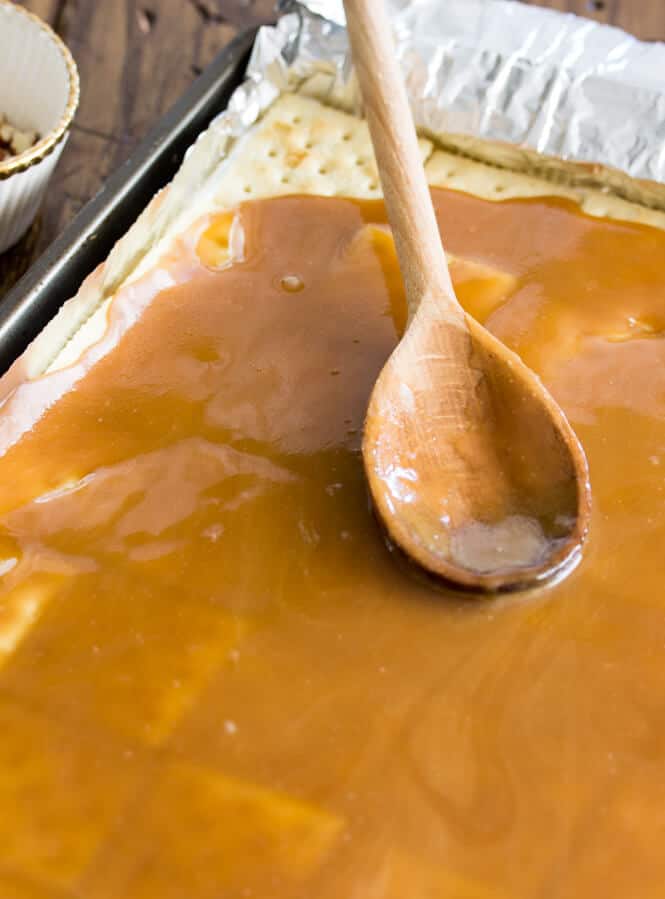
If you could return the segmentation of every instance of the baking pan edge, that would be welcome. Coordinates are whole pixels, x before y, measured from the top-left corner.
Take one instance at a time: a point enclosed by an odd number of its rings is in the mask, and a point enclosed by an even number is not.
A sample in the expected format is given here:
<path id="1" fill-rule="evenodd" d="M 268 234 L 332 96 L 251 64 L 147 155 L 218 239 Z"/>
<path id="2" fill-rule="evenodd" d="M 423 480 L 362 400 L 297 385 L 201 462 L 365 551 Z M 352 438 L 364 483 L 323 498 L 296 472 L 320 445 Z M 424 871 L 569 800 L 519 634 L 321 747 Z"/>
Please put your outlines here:
<path id="1" fill-rule="evenodd" d="M 0 302 L 0 373 L 5 371 L 56 313 L 62 304 L 76 293 L 84 279 L 105 259 L 115 243 L 128 229 L 158 190 L 168 183 L 176 172 L 187 149 L 218 113 L 224 109 L 233 91 L 242 80 L 257 31 L 255 27 L 243 32 L 221 51 L 170 110 L 163 116 L 124 163 L 110 176 L 102 187 Z"/>

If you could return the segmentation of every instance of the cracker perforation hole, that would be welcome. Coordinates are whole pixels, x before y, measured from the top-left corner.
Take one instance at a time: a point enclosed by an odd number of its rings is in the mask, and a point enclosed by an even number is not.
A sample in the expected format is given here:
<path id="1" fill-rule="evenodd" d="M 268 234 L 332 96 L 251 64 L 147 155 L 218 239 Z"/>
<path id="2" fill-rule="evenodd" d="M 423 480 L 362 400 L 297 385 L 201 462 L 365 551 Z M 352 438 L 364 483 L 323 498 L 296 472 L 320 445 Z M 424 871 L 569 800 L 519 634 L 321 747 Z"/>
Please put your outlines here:
<path id="1" fill-rule="evenodd" d="M 283 175 L 280 180 L 282 184 L 288 184 L 290 181 L 290 179 L 288 175 Z"/>
<path id="2" fill-rule="evenodd" d="M 347 133 L 342 134 L 342 140 L 345 142 L 347 142 L 351 140 L 351 135 L 349 132 L 345 132 Z"/>
<path id="3" fill-rule="evenodd" d="M 246 194 L 250 194 L 252 191 L 252 187 L 249 185 L 245 185 L 243 189 L 244 193 Z"/>
<path id="4" fill-rule="evenodd" d="M 274 149 L 270 149 L 268 152 L 268 157 L 273 158 L 275 158 L 277 155 L 277 151 Z"/>

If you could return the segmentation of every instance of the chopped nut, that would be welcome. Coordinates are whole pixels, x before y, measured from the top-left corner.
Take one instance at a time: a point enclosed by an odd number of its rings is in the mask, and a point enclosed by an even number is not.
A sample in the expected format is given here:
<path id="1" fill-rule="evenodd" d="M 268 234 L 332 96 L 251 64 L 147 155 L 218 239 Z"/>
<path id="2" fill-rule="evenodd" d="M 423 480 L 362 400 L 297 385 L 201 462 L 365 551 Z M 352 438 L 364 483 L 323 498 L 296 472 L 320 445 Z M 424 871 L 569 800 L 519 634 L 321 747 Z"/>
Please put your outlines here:
<path id="1" fill-rule="evenodd" d="M 36 136 L 35 132 L 22 132 L 16 131 L 14 134 L 12 144 L 14 151 L 17 154 L 24 152 L 32 146 L 33 146 L 36 141 Z"/>
<path id="2" fill-rule="evenodd" d="M 14 127 L 6 120 L 4 116 L 0 115 L 0 162 L 12 156 L 18 155 L 26 151 L 36 143 L 39 138 L 35 131 L 22 131 Z"/>

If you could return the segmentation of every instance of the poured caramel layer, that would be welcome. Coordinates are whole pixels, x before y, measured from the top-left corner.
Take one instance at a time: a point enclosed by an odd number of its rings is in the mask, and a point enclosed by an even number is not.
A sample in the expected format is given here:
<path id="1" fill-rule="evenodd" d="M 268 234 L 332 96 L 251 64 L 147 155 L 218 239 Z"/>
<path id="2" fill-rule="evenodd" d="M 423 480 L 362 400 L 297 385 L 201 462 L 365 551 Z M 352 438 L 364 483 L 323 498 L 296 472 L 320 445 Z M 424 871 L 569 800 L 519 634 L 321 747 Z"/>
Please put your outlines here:
<path id="1" fill-rule="evenodd" d="M 381 540 L 368 506 L 359 447 L 368 394 L 404 323 L 404 301 L 382 204 L 295 197 L 259 202 L 197 228 L 150 274 L 114 299 L 107 335 L 75 365 L 18 388 L 0 413 L 0 732 L 0 895 L 108 899 L 406 899 L 659 899 L 665 879 L 662 837 L 665 802 L 665 594 L 663 590 L 665 427 L 665 234 L 644 227 L 589 219 L 563 200 L 487 202 L 454 192 L 434 192 L 461 301 L 538 371 L 567 411 L 589 457 L 594 501 L 592 535 L 580 567 L 562 584 L 508 600 L 476 601 L 434 592 L 399 567 Z"/>

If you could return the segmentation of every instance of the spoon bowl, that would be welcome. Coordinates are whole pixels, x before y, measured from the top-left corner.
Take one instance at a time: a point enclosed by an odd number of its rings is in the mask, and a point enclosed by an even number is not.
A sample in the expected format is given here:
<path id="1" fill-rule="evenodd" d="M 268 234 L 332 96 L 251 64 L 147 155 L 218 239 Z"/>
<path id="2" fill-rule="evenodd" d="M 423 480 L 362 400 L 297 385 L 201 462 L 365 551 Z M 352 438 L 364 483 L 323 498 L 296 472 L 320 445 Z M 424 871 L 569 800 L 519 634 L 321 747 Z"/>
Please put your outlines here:
<path id="1" fill-rule="evenodd" d="M 367 477 L 376 512 L 390 540 L 430 573 L 457 587 L 485 592 L 526 587 L 573 567 L 580 557 L 580 546 L 586 533 L 590 498 L 586 460 L 582 448 L 561 410 L 521 359 L 470 317 L 456 329 L 447 322 L 440 327 L 426 315 L 416 315 L 405 336 L 382 371 L 370 399 L 364 431 L 363 455 Z M 450 365 L 459 354 L 469 357 L 468 368 Z"/>

